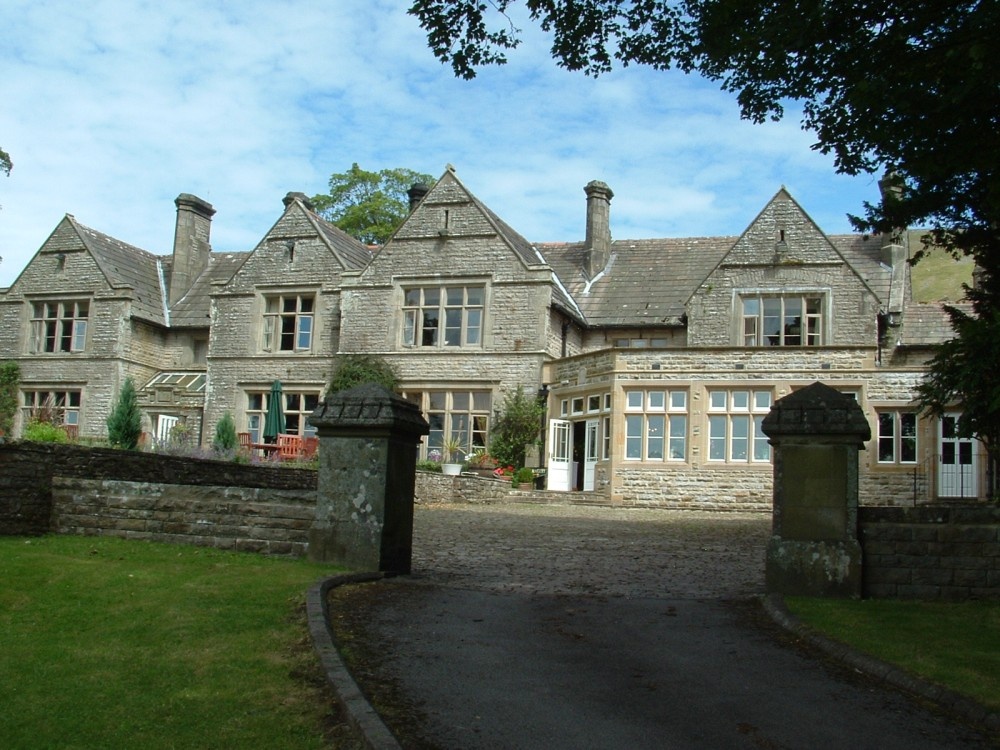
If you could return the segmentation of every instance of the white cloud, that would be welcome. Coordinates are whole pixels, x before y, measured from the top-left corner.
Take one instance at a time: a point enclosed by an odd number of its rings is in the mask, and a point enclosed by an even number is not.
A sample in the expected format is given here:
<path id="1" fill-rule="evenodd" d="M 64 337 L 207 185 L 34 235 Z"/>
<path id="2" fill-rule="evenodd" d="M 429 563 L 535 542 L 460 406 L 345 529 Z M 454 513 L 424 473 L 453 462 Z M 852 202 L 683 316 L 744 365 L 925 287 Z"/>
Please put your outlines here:
<path id="1" fill-rule="evenodd" d="M 835 233 L 849 229 L 843 215 L 878 195 L 874 180 L 835 176 L 831 159 L 815 153 L 794 119 L 757 127 L 740 121 L 734 99 L 696 77 L 630 68 L 594 80 L 558 69 L 550 59 L 544 34 L 525 25 L 526 41 L 507 67 L 486 69 L 473 81 L 459 80 L 432 57 L 420 28 L 400 0 L 339 0 L 333 3 L 190 0 L 158 3 L 135 0 L 7 0 L 0 12 L 6 42 L 0 50 L 0 144 L 14 159 L 14 171 L 0 182 L 0 286 L 9 285 L 67 211 L 89 226 L 154 252 L 167 252 L 172 242 L 175 196 L 183 191 L 197 194 L 216 206 L 212 243 L 217 250 L 250 249 L 279 215 L 286 191 L 322 192 L 331 173 L 346 171 L 353 161 L 370 170 L 399 166 L 439 175 L 450 162 L 470 189 L 526 238 L 542 241 L 583 239 L 586 182 L 599 178 L 613 187 L 612 226 L 616 238 L 739 233 L 783 183 L 824 228 Z"/>

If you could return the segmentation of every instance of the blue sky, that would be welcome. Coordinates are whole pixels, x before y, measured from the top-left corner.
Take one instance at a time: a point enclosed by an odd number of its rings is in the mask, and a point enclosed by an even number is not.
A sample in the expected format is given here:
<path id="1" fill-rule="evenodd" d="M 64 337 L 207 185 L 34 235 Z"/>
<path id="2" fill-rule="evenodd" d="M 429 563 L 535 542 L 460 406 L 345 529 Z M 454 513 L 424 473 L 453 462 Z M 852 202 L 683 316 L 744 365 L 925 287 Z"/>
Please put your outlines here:
<path id="1" fill-rule="evenodd" d="M 524 25 L 526 42 L 506 67 L 485 69 L 472 81 L 458 80 L 432 56 L 416 20 L 406 14 L 407 0 L 242 1 L 6 0 L 0 10 L 4 41 L 0 48 L 0 144 L 13 158 L 14 170 L 0 181 L 0 286 L 9 285 L 67 212 L 86 225 L 157 254 L 171 250 L 176 195 L 191 192 L 215 205 L 212 244 L 217 251 L 250 250 L 278 217 L 287 191 L 324 192 L 331 173 L 347 171 L 353 162 L 370 171 L 402 166 L 437 176 L 451 163 L 468 188 L 530 241 L 572 241 L 584 238 L 585 183 L 598 178 L 614 189 L 610 226 L 615 239 L 739 234 L 783 184 L 827 233 L 849 232 L 846 215 L 878 197 L 876 178 L 836 176 L 832 160 L 809 149 L 814 139 L 801 130 L 794 111 L 783 122 L 754 125 L 740 120 L 735 98 L 696 76 L 628 68 L 594 80 L 554 66 L 543 34 Z"/>

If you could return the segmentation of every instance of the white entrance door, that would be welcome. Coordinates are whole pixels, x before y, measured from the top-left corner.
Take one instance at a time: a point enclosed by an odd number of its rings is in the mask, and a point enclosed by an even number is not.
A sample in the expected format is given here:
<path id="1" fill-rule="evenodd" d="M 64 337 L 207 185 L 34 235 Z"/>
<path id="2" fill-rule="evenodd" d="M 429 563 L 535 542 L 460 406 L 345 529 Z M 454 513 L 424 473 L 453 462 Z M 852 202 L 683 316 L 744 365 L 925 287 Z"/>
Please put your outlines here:
<path id="1" fill-rule="evenodd" d="M 584 464 L 583 491 L 593 491 L 595 484 L 595 469 L 598 458 L 598 420 L 594 419 L 586 421 L 585 436 L 585 460 Z"/>
<path id="2" fill-rule="evenodd" d="M 957 430 L 958 414 L 945 414 L 939 422 L 939 457 L 938 496 L 949 498 L 975 498 L 977 494 L 975 441 L 971 438 L 960 437 Z"/>
<path id="3" fill-rule="evenodd" d="M 164 445 L 168 443 L 170 438 L 172 429 L 176 426 L 179 421 L 179 417 L 162 414 L 158 416 L 156 430 L 156 440 L 160 445 Z"/>
<path id="4" fill-rule="evenodd" d="M 572 448 L 572 439 L 571 422 L 564 420 L 550 420 L 548 446 L 547 489 L 558 491 L 569 491 L 571 486 Z"/>

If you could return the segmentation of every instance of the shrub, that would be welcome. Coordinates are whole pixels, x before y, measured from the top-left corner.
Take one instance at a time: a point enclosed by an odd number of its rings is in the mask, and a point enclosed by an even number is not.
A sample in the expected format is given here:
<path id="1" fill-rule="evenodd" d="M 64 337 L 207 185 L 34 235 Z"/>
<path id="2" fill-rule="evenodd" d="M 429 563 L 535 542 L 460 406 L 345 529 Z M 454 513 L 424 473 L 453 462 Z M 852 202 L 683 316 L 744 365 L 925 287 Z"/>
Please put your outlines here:
<path id="1" fill-rule="evenodd" d="M 390 391 L 395 391 L 398 384 L 398 377 L 393 367 L 386 361 L 378 356 L 350 354 L 342 357 L 327 389 L 327 394 L 333 393 L 351 388 L 366 383 L 373 382 L 383 386 Z"/>
<path id="2" fill-rule="evenodd" d="M 223 452 L 235 450 L 238 445 L 238 439 L 234 420 L 230 412 L 226 411 L 216 426 L 215 434 L 212 445 L 213 449 L 219 452 Z"/>
<path id="3" fill-rule="evenodd" d="M 18 388 L 20 380 L 20 372 L 18 363 L 14 361 L 7 361 L 0 364 L 0 435 L 9 435 L 13 432 L 14 420 L 18 407 Z"/>
<path id="4" fill-rule="evenodd" d="M 137 450 L 141 434 L 141 415 L 134 383 L 130 375 L 124 381 L 114 408 L 107 419 L 108 435 L 110 446 L 129 450 Z"/>
<path id="5" fill-rule="evenodd" d="M 441 473 L 442 471 L 441 463 L 439 461 L 427 460 L 421 460 L 416 462 L 416 469 L 419 470 Z"/>
<path id="6" fill-rule="evenodd" d="M 518 387 L 517 391 L 507 395 L 502 408 L 498 413 L 494 422 L 489 449 L 490 455 L 501 465 L 523 466 L 525 462 L 526 445 L 537 442 L 544 410 L 543 406 L 538 400 L 525 395 L 522 387 Z"/>
<path id="7" fill-rule="evenodd" d="M 531 468 L 523 467 L 515 470 L 512 480 L 512 485 L 525 484 L 531 484 L 534 480 L 534 473 Z"/>
<path id="8" fill-rule="evenodd" d="M 62 427 L 46 421 L 32 420 L 25 428 L 23 434 L 23 439 L 31 441 L 49 443 L 66 443 L 69 441 L 67 433 Z"/>

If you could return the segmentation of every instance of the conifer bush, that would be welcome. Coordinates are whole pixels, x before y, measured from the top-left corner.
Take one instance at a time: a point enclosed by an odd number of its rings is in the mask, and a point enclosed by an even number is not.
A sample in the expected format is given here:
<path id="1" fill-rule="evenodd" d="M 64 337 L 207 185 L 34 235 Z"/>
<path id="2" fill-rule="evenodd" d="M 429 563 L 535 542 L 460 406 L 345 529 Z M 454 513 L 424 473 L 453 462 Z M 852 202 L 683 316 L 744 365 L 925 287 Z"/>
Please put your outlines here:
<path id="1" fill-rule="evenodd" d="M 111 446 L 129 450 L 137 450 L 141 434 L 141 415 L 133 379 L 129 376 L 124 381 L 113 410 L 107 419 L 108 437 Z"/>

